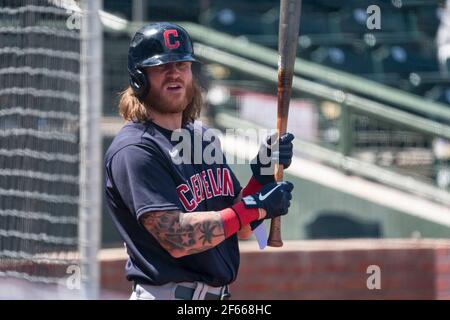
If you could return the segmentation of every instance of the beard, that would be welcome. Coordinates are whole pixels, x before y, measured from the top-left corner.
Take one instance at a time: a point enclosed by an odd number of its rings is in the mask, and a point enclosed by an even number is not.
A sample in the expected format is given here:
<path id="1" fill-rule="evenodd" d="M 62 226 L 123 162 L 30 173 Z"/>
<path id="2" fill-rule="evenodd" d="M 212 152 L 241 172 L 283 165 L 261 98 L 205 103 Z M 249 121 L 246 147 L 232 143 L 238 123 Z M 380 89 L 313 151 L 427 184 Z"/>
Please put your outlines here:
<path id="1" fill-rule="evenodd" d="M 146 105 L 150 107 L 150 110 L 154 110 L 158 112 L 163 114 L 172 113 L 180 113 L 184 111 L 193 99 L 194 91 L 192 81 L 185 86 L 185 90 L 183 96 L 175 96 L 175 97 L 170 94 L 164 94 L 164 90 L 155 90 L 151 88 L 149 93 L 145 100 Z"/>

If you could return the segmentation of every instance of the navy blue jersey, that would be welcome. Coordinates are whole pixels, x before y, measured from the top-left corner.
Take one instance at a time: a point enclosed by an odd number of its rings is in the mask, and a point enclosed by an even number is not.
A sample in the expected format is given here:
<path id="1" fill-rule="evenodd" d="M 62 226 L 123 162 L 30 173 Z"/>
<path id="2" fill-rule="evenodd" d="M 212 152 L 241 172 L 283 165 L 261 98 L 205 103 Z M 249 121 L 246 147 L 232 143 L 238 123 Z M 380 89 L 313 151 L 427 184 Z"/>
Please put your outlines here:
<path id="1" fill-rule="evenodd" d="M 125 269 L 127 279 L 146 284 L 161 285 L 169 282 L 200 281 L 213 286 L 220 286 L 231 283 L 236 278 L 239 265 L 239 253 L 237 236 L 233 235 L 212 249 L 179 258 L 173 258 L 144 227 L 139 220 L 142 214 L 157 211 L 179 210 L 183 212 L 206 211 L 216 211 L 232 206 L 241 189 L 239 182 L 227 164 L 222 154 L 223 163 L 205 164 L 187 164 L 174 161 L 172 149 L 179 141 L 171 141 L 172 131 L 162 128 L 151 122 L 141 123 L 130 122 L 126 124 L 116 136 L 105 155 L 105 182 L 106 198 L 111 216 L 126 245 L 129 257 Z M 189 130 L 190 135 L 194 138 L 194 126 L 190 124 L 183 127 Z M 208 142 L 201 142 L 202 148 L 207 147 Z"/>

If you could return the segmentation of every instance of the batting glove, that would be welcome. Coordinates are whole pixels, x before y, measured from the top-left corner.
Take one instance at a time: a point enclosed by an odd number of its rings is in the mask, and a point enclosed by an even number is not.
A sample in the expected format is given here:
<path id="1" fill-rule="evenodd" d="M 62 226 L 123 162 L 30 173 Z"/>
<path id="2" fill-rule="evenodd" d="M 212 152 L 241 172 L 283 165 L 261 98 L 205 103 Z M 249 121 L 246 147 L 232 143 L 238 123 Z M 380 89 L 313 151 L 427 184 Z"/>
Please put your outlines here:
<path id="1" fill-rule="evenodd" d="M 264 186 L 261 191 L 256 194 L 247 196 L 242 199 L 246 208 L 261 208 L 265 209 L 266 213 L 265 219 L 271 219 L 275 217 L 287 214 L 290 206 L 290 202 L 292 198 L 291 193 L 294 187 L 294 185 L 288 181 L 284 181 L 279 183 L 270 183 Z"/>
<path id="2" fill-rule="evenodd" d="M 268 136 L 260 148 L 258 154 L 251 163 L 251 168 L 253 175 L 258 182 L 262 185 L 275 182 L 274 172 L 270 168 L 273 163 L 278 163 L 283 165 L 285 169 L 289 167 L 291 163 L 293 154 L 293 146 L 292 142 L 295 138 L 292 133 L 285 133 L 278 139 L 278 143 L 272 143 L 275 139 L 276 135 Z"/>

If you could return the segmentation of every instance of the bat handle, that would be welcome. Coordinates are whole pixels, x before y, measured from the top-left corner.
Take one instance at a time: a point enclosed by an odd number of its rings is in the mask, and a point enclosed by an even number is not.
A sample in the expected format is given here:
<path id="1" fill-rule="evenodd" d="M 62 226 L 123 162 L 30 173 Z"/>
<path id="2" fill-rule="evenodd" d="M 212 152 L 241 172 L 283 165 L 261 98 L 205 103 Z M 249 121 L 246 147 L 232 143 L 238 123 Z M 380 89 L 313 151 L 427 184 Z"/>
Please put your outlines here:
<path id="1" fill-rule="evenodd" d="M 283 246 L 283 242 L 281 238 L 281 219 L 280 217 L 276 217 L 271 220 L 270 231 L 268 241 L 268 246 L 275 247 L 281 247 Z"/>
<path id="2" fill-rule="evenodd" d="M 267 245 L 273 247 L 281 247 L 283 246 L 283 242 L 281 236 L 281 218 L 279 215 L 278 217 L 272 218 L 271 221 L 270 231 L 268 240 Z M 275 180 L 278 182 L 283 181 L 283 165 L 276 165 L 275 170 Z"/>

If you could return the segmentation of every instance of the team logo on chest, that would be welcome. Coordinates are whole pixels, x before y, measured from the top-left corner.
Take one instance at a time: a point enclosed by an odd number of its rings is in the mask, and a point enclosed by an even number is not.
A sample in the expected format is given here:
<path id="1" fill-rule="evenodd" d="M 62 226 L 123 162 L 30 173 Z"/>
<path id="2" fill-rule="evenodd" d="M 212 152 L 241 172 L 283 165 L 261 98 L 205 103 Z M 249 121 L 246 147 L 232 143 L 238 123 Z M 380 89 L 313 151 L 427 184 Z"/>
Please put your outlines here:
<path id="1" fill-rule="evenodd" d="M 234 189 L 230 171 L 228 168 L 217 168 L 214 170 L 210 168 L 192 176 L 188 179 L 188 183 L 182 184 L 177 187 L 177 192 L 180 200 L 187 211 L 194 211 L 200 203 L 206 199 L 210 199 L 214 197 L 223 196 L 234 196 Z"/>

